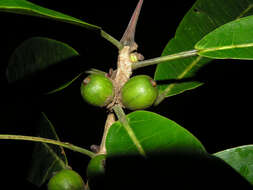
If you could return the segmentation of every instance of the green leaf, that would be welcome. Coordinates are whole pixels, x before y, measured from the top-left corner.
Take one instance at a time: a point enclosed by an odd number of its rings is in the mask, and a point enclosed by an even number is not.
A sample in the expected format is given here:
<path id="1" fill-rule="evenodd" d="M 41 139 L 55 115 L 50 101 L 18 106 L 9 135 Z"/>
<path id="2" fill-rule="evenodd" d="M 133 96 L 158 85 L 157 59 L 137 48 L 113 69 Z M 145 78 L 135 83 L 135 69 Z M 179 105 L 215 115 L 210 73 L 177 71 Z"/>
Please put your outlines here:
<path id="1" fill-rule="evenodd" d="M 41 17 L 54 20 L 60 21 L 77 25 L 93 30 L 100 30 L 101 28 L 95 25 L 90 24 L 78 19 L 62 13 L 52 10 L 42 7 L 25 0 L 0 0 L 0 11 L 4 12 L 8 12 L 33 16 Z"/>
<path id="2" fill-rule="evenodd" d="M 191 153 L 205 153 L 205 149 L 198 139 L 197 139 L 189 132 L 185 129 L 174 122 L 164 117 L 154 113 L 146 111 L 136 111 L 127 115 L 128 122 L 131 129 L 126 130 L 119 121 L 114 123 L 110 128 L 107 135 L 106 140 L 106 144 L 107 156 L 124 155 L 141 155 L 143 150 L 146 156 L 158 153 L 181 152 L 193 154 Z M 135 138 L 131 138 L 134 134 Z"/>
<path id="3" fill-rule="evenodd" d="M 44 93 L 49 91 L 52 93 L 62 90 L 67 87 L 75 81 L 82 73 L 74 71 L 72 72 L 68 71 L 66 75 L 64 72 L 64 78 L 60 76 L 64 71 L 64 67 L 71 67 L 70 63 L 75 63 L 75 61 L 79 56 L 78 52 L 68 45 L 64 43 L 54 40 L 42 37 L 34 37 L 25 41 L 17 47 L 11 56 L 9 63 L 7 67 L 7 78 L 10 83 L 19 82 L 18 85 L 20 87 L 22 82 L 24 82 L 32 86 L 29 88 L 25 87 L 27 92 L 27 89 L 38 90 Z"/>
<path id="4" fill-rule="evenodd" d="M 217 59 L 218 58 L 224 59 L 228 58 L 237 59 L 253 59 L 253 38 L 252 40 L 253 32 L 253 16 L 248 16 L 228 23 L 220 27 L 208 34 L 198 42 L 195 46 L 196 49 L 199 50 L 198 53 L 199 55 Z"/>
<path id="5" fill-rule="evenodd" d="M 31 166 L 28 175 L 28 180 L 32 183 L 38 186 L 40 186 L 47 180 L 52 177 L 53 173 L 58 171 L 62 169 L 67 168 L 68 164 L 67 158 L 63 148 L 60 146 L 53 145 L 44 143 L 36 143 L 32 157 Z M 39 130 L 40 128 L 39 135 L 42 137 L 51 139 L 60 140 L 59 139 L 52 124 L 48 119 L 44 113 L 42 113 L 39 120 L 38 124 Z"/>
<path id="6" fill-rule="evenodd" d="M 78 52 L 66 44 L 58 41 L 42 37 L 33 37 L 23 42 L 20 46 L 16 48 L 11 57 L 7 69 L 7 78 L 9 82 L 13 82 L 19 80 L 32 76 L 41 71 L 51 66 L 71 58 L 79 55 Z"/>
<path id="7" fill-rule="evenodd" d="M 247 180 L 253 185 L 253 145 L 244 145 L 246 146 L 242 146 L 229 149 L 216 153 L 213 155 L 220 158 L 233 168 L 239 173 Z"/>
<path id="8" fill-rule="evenodd" d="M 71 80 L 65 83 L 59 87 L 53 90 L 46 93 L 47 95 L 55 93 L 60 91 L 68 87 L 69 86 L 80 77 L 83 73 L 84 72 L 81 73 L 76 76 Z"/>
<path id="9" fill-rule="evenodd" d="M 88 23 L 81 20 L 65 14 L 52 10 L 42 7 L 25 0 L 0 0 L 0 11 L 3 12 L 7 12 L 27 15 L 40 17 L 53 20 L 59 21 L 76 25 L 83 27 L 87 29 L 92 30 L 99 33 L 101 37 L 105 38 L 107 40 L 114 45 L 120 50 L 123 46 L 121 43 L 109 34 L 104 31 L 101 27 L 91 24 Z"/>
<path id="10" fill-rule="evenodd" d="M 163 56 L 190 50 L 194 49 L 194 45 L 204 36 L 218 27 L 226 23 L 237 19 L 246 16 L 253 14 L 253 0 L 198 0 L 186 14 L 176 31 L 175 37 L 169 41 L 162 54 Z M 172 96 L 197 87 L 204 84 L 198 81 L 194 81 L 194 78 L 198 70 L 212 60 L 199 56 L 186 58 L 166 62 L 158 65 L 155 74 L 155 80 L 159 81 L 162 80 L 173 81 L 171 83 L 163 84 L 158 86 L 161 94 L 160 101 L 167 97 Z M 173 82 L 174 79 L 177 82 Z"/>

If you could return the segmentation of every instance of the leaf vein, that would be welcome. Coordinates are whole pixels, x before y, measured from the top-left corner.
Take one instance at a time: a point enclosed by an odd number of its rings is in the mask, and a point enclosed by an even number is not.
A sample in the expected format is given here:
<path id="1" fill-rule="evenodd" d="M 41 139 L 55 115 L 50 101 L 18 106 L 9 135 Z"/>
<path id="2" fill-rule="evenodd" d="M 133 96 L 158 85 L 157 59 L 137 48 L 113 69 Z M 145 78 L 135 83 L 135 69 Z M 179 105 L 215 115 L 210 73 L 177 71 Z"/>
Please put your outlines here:
<path id="1" fill-rule="evenodd" d="M 186 67 L 186 69 L 181 74 L 176 77 L 176 79 L 181 79 L 189 72 L 190 72 L 193 67 L 200 61 L 202 57 L 200 56 L 198 56 L 198 57 L 193 60 L 195 61 L 190 62 L 192 63 L 188 65 L 190 66 Z M 177 83 L 172 83 L 174 84 L 170 84 L 165 90 L 164 93 L 165 97 L 173 88 L 176 84 Z"/>
<path id="2" fill-rule="evenodd" d="M 242 17 L 246 14 L 253 8 L 253 4 L 249 4 L 247 8 L 243 11 L 241 13 L 236 19 L 238 19 Z"/>
<path id="3" fill-rule="evenodd" d="M 50 146 L 45 143 L 40 143 L 45 146 L 53 156 L 60 164 L 62 167 L 65 167 L 65 163 L 63 161 L 55 152 Z"/>
<path id="4" fill-rule="evenodd" d="M 224 50 L 238 48 L 242 48 L 253 47 L 253 43 L 247 43 L 245 44 L 234 44 L 226 46 L 217 47 L 205 48 L 201 49 L 203 48 L 199 48 L 199 49 L 198 53 L 202 53 L 215 51 Z"/>

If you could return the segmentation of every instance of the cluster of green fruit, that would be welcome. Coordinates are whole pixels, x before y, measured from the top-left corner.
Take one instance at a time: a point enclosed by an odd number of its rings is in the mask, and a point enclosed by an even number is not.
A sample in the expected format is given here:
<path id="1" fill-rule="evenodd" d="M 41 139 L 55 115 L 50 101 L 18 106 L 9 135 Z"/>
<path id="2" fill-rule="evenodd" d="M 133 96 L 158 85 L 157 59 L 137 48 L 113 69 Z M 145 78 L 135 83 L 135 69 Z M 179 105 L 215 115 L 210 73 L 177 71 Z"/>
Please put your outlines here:
<path id="1" fill-rule="evenodd" d="M 48 190 L 85 190 L 85 184 L 81 176 L 76 172 L 71 169 L 63 169 L 55 174 L 49 181 L 48 184 Z M 102 155 L 98 155 L 91 159 L 88 165 L 87 170 L 87 177 L 89 181 L 89 186 L 91 187 L 96 183 L 93 181 L 97 181 L 97 179 L 105 174 L 105 170 L 104 166 L 105 162 L 105 155 L 100 154 Z"/>
<path id="2" fill-rule="evenodd" d="M 156 82 L 150 77 L 146 75 L 140 75 L 130 78 L 121 89 L 121 101 L 124 106 L 129 109 L 132 110 L 144 109 L 149 107 L 153 104 L 157 97 L 158 91 L 156 86 Z M 88 103 L 95 106 L 103 107 L 111 103 L 115 95 L 115 90 L 112 82 L 110 78 L 102 74 L 92 74 L 85 78 L 81 86 L 81 94 L 84 100 Z"/>

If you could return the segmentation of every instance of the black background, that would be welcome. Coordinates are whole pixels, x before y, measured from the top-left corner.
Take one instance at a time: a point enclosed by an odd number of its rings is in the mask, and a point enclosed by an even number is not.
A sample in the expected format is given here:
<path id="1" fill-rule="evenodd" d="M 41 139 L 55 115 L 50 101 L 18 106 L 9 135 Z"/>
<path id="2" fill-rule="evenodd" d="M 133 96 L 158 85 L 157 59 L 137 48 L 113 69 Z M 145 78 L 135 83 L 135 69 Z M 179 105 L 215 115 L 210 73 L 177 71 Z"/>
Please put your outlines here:
<path id="1" fill-rule="evenodd" d="M 98 35 L 79 27 L 44 19 L 4 13 L 0 13 L 1 27 L 0 33 L 1 41 L 1 92 L 0 108 L 1 116 L 0 134 L 17 134 L 36 135 L 35 119 L 40 111 L 44 111 L 55 127 L 61 140 L 88 148 L 93 144 L 99 144 L 103 131 L 103 127 L 106 116 L 106 111 L 86 105 L 81 98 L 79 90 L 81 79 L 78 80 L 64 91 L 45 97 L 32 95 L 30 85 L 28 89 L 8 86 L 5 77 L 5 71 L 10 55 L 19 44 L 30 37 L 41 36 L 58 40 L 67 43 L 80 53 L 81 58 L 73 62 L 74 68 L 65 67 L 56 71 L 55 77 L 43 78 L 34 89 L 35 90 L 45 87 L 48 82 L 52 83 L 70 72 L 95 68 L 106 71 L 110 68 L 116 68 L 117 49 Z M 210 154 L 228 148 L 251 143 L 252 103 L 252 94 L 251 61 L 225 60 L 216 60 L 206 66 L 198 73 L 197 78 L 206 84 L 198 88 L 170 98 L 166 100 L 160 105 L 150 110 L 172 119 L 193 133 L 203 144 Z M 139 51 L 144 55 L 146 59 L 160 56 L 163 49 L 169 40 L 173 36 L 180 21 L 195 1 L 189 1 L 180 0 L 171 2 L 159 0 L 153 1 L 144 1 L 142 12 L 139 19 L 136 34 L 136 41 L 139 46 Z M 83 19 L 87 22 L 100 26 L 107 32 L 116 38 L 120 39 L 128 23 L 137 1 L 73 1 L 73 5 L 64 1 L 57 4 L 48 0 L 38 2 L 43 6 Z M 0 179 L 5 184 L 10 185 L 8 189 L 23 188 L 39 189 L 25 180 L 33 148 L 33 143 L 0 140 L 0 153 L 1 172 L 5 174 Z M 83 155 L 68 151 L 70 165 L 84 177 L 88 159 Z M 136 74 L 145 73 L 152 76 L 155 70 L 155 65 L 147 68 L 139 69 Z"/>

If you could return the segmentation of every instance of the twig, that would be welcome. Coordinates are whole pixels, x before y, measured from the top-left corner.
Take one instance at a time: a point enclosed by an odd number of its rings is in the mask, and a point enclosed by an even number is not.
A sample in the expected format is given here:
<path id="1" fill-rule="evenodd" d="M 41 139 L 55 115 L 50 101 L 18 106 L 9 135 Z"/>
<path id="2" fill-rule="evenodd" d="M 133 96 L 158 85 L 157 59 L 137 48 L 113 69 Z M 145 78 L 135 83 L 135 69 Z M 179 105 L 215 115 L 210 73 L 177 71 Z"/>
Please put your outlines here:
<path id="1" fill-rule="evenodd" d="M 64 147 L 65 148 L 78 152 L 86 155 L 92 158 L 93 157 L 96 155 L 92 152 L 83 148 L 76 146 L 66 142 L 57 141 L 57 140 L 50 139 L 39 137 L 29 136 L 15 135 L 3 134 L 5 135 L 0 135 L 0 139 L 7 140 L 20 140 L 29 141 L 45 143 L 52 144 Z"/>
<path id="2" fill-rule="evenodd" d="M 115 121 L 115 117 L 114 113 L 109 113 L 107 117 L 106 123 L 105 124 L 104 131 L 102 139 L 100 146 L 100 148 L 98 154 L 106 154 L 106 148 L 105 144 L 106 142 L 106 138 L 108 131 L 110 127 Z"/>
<path id="3" fill-rule="evenodd" d="M 177 59 L 189 57 L 198 55 L 197 52 L 197 50 L 190 50 L 192 51 L 187 51 L 178 53 L 165 56 L 155 58 L 142 61 L 138 62 L 132 64 L 132 69 L 135 70 L 139 68 L 141 68 L 147 66 L 163 63 L 167 61 L 169 61 Z"/>

